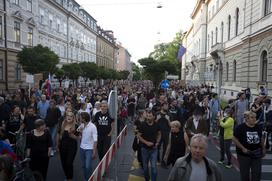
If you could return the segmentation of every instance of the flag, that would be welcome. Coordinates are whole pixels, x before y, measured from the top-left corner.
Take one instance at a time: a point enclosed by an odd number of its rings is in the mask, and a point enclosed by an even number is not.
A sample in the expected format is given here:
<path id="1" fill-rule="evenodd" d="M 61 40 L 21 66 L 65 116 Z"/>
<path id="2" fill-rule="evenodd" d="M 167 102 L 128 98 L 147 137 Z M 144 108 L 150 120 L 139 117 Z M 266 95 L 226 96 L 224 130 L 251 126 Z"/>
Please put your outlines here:
<path id="1" fill-rule="evenodd" d="M 46 86 L 47 90 L 46 93 L 47 91 L 47 96 L 50 97 L 51 95 L 51 76 L 49 72 L 48 78 L 46 82 Z"/>
<path id="2" fill-rule="evenodd" d="M 177 56 L 177 58 L 176 56 L 177 60 L 181 62 L 182 57 L 186 52 L 186 48 L 184 46 L 180 45 Z"/>

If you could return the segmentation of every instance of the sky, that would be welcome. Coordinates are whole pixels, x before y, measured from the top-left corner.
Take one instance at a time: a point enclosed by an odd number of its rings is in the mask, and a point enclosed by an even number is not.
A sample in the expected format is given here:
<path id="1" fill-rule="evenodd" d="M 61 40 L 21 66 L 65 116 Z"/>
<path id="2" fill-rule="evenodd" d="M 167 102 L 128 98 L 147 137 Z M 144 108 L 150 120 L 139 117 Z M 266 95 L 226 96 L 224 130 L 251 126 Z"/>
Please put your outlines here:
<path id="1" fill-rule="evenodd" d="M 187 31 L 192 23 L 190 16 L 197 0 L 162 0 L 158 1 L 154 0 L 76 0 L 92 17 L 96 19 L 98 25 L 105 30 L 112 30 L 117 41 L 120 42 L 123 47 L 126 48 L 131 55 L 131 60 L 136 63 L 138 59 L 147 57 L 154 49 L 154 45 L 161 43 L 166 43 L 172 41 L 174 38 L 176 33 L 180 31 Z M 162 8 L 157 8 L 158 4 L 162 6 Z"/>

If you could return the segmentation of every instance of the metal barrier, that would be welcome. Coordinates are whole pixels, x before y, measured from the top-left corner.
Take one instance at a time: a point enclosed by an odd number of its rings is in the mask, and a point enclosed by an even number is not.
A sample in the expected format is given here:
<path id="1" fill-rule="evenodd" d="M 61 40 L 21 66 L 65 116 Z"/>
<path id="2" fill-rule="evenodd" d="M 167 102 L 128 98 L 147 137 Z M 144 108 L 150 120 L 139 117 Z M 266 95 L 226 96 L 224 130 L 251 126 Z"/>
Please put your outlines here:
<path id="1" fill-rule="evenodd" d="M 125 126 L 109 149 L 94 171 L 88 181 L 102 181 L 102 177 L 104 174 L 106 170 L 109 166 L 117 150 L 123 142 L 125 137 L 127 134 L 127 126 Z"/>

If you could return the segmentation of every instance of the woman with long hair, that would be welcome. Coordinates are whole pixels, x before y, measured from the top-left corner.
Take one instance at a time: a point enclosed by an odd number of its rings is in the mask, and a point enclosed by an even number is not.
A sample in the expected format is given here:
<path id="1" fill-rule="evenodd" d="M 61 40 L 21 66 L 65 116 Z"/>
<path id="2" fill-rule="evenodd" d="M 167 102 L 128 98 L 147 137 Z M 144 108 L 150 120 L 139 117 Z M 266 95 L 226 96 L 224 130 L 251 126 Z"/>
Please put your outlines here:
<path id="1" fill-rule="evenodd" d="M 63 121 L 58 132 L 57 139 L 57 146 L 59 150 L 61 163 L 66 177 L 67 181 L 72 181 L 73 177 L 73 162 L 76 155 L 77 149 L 77 134 L 76 130 L 77 128 L 76 123 L 76 119 L 74 115 L 71 111 L 65 113 L 65 116 Z"/>

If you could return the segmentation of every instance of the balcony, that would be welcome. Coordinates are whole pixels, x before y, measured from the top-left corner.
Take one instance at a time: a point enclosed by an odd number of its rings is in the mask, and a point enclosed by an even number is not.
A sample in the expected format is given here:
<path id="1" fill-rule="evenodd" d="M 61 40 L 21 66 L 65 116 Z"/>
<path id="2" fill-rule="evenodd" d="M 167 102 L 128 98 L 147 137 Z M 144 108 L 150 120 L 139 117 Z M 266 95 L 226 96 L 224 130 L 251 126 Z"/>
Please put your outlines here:
<path id="1" fill-rule="evenodd" d="M 221 58 L 224 53 L 224 44 L 222 43 L 217 43 L 211 47 L 210 55 L 211 53 L 211 55 L 214 59 L 218 59 L 220 56 Z"/>

